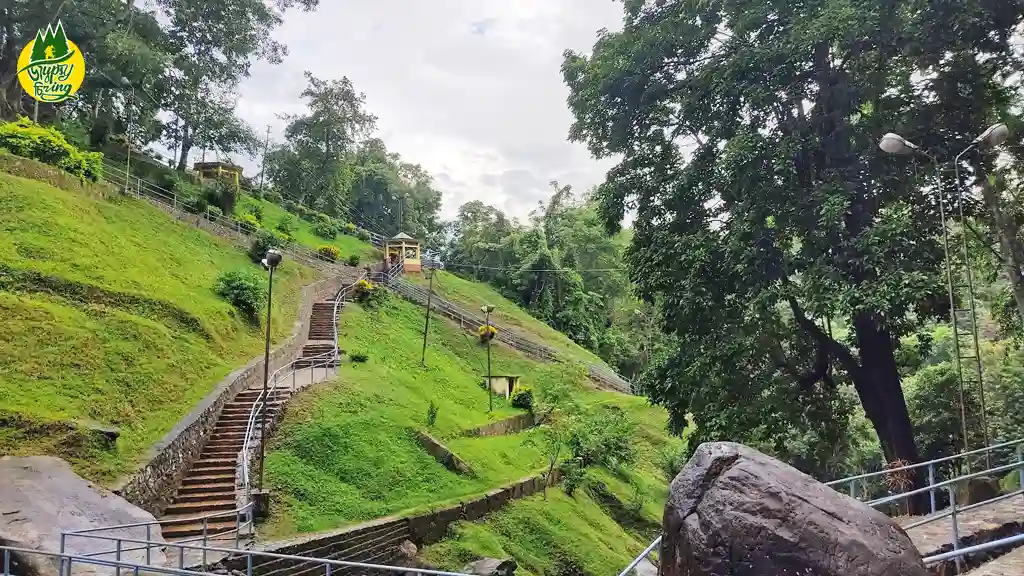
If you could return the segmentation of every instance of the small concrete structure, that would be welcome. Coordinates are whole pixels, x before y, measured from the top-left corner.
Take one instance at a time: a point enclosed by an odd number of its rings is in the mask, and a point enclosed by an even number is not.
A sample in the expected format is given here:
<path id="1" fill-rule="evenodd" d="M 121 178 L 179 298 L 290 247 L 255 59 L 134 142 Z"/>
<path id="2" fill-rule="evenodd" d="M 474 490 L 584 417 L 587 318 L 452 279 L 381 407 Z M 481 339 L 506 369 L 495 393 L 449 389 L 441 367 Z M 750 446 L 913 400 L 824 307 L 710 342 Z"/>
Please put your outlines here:
<path id="1" fill-rule="evenodd" d="M 385 247 L 385 256 L 391 266 L 403 261 L 403 268 L 404 272 L 420 272 L 422 268 L 421 261 L 421 251 L 420 242 L 416 240 L 404 233 L 400 233 L 392 238 L 387 240 Z"/>
<path id="2" fill-rule="evenodd" d="M 490 378 L 490 389 L 492 393 L 502 395 L 508 400 L 514 392 L 520 379 L 521 375 L 496 375 L 492 374 Z M 485 374 L 482 379 L 487 382 L 487 377 Z"/>
<path id="3" fill-rule="evenodd" d="M 238 190 L 240 186 L 240 179 L 243 170 L 241 166 L 235 165 L 228 162 L 195 162 L 192 169 L 199 174 L 202 179 L 227 179 L 233 183 Z"/>

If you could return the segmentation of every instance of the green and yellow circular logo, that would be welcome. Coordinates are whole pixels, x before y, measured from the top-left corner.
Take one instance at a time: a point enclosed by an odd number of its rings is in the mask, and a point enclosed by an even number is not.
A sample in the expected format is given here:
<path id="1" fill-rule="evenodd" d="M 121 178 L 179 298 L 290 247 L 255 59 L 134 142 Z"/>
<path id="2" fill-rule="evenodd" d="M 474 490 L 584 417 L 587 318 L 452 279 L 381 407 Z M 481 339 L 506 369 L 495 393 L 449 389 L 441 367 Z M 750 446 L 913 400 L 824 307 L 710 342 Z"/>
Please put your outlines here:
<path id="1" fill-rule="evenodd" d="M 62 24 L 59 20 L 55 27 L 48 25 L 45 30 L 39 30 L 34 40 L 28 43 L 21 53 L 18 60 L 18 79 L 25 92 L 40 102 L 55 103 L 64 101 L 72 97 L 82 85 L 85 75 L 85 64 L 83 55 L 77 46 L 66 37 Z"/>

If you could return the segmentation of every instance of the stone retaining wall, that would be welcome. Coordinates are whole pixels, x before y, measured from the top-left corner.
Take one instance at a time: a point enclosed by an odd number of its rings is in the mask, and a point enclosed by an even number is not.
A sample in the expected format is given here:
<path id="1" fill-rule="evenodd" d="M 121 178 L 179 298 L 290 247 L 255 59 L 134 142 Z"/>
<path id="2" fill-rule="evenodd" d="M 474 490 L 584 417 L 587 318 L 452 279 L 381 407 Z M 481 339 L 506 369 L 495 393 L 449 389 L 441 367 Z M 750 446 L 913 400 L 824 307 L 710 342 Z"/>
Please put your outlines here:
<path id="1" fill-rule="evenodd" d="M 506 419 L 465 431 L 465 435 L 473 437 L 498 436 L 512 434 L 522 431 L 535 426 L 535 421 L 532 413 L 522 414 Z"/>
<path id="2" fill-rule="evenodd" d="M 440 442 L 425 432 L 419 431 L 414 431 L 420 445 L 436 460 L 449 470 L 458 474 L 473 475 L 473 472 L 469 465 L 463 461 L 449 449 Z"/>
<path id="3" fill-rule="evenodd" d="M 409 539 L 420 547 L 438 542 L 446 536 L 450 525 L 459 521 L 476 521 L 491 513 L 499 510 L 513 500 L 521 499 L 542 492 L 545 482 L 541 476 L 527 478 L 467 501 L 456 503 L 434 511 L 407 518 L 387 517 L 330 532 L 303 536 L 287 541 L 266 543 L 256 547 L 256 551 L 321 558 L 328 557 L 344 560 L 342 556 L 332 553 L 349 548 L 348 544 L 355 541 L 370 532 L 378 532 L 391 527 L 397 528 L 407 526 Z M 230 569 L 245 570 L 245 557 L 224 560 L 221 564 Z M 553 474 L 551 485 L 561 480 L 557 469 Z"/>
<path id="4" fill-rule="evenodd" d="M 260 355 L 226 377 L 186 416 L 147 453 L 147 461 L 131 476 L 113 488 L 115 492 L 130 502 L 158 517 L 163 513 L 180 482 L 200 454 L 215 426 L 223 406 L 243 389 L 262 380 L 264 356 Z M 271 370 L 296 359 L 305 343 L 313 304 L 337 292 L 343 283 L 343 277 L 335 276 L 304 287 L 297 316 L 290 337 L 271 351 Z"/>

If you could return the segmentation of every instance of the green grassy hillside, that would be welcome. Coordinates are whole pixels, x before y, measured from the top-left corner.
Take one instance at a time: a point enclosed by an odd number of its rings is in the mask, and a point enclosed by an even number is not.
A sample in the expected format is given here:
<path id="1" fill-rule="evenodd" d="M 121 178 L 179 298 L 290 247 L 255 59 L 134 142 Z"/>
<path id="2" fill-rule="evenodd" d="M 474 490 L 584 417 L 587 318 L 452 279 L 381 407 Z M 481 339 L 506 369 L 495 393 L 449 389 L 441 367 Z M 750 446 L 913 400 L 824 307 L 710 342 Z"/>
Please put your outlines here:
<path id="1" fill-rule="evenodd" d="M 409 513 L 465 496 L 479 494 L 544 470 L 546 459 L 531 431 L 500 437 L 476 438 L 463 436 L 465 430 L 519 413 L 501 398 L 494 398 L 494 412 L 488 413 L 488 396 L 479 384 L 486 365 L 486 348 L 453 324 L 434 318 L 431 323 L 426 368 L 420 362 L 424 310 L 394 296 L 377 312 L 350 305 L 341 319 L 341 346 L 350 352 L 370 355 L 367 363 L 349 363 L 342 367 L 338 380 L 303 393 L 289 405 L 282 425 L 275 437 L 266 464 L 268 481 L 277 496 L 274 515 L 260 534 L 270 540 L 296 533 L 329 529 L 395 513 Z M 524 385 L 540 388 L 553 382 L 567 385 L 578 401 L 594 411 L 603 406 L 618 406 L 638 423 L 635 441 L 642 461 L 633 469 L 616 476 L 604 470 L 594 470 L 595 477 L 609 476 L 609 490 L 629 496 L 637 485 L 656 509 L 665 499 L 666 483 L 659 464 L 662 451 L 680 444 L 665 433 L 666 414 L 647 405 L 645 399 L 589 390 L 582 368 L 533 361 L 499 344 L 492 347 L 492 371 L 496 374 L 520 374 Z M 475 478 L 449 472 L 426 453 L 415 440 L 414 430 L 427 430 L 472 467 Z M 432 401 L 438 408 L 435 424 L 428 427 L 427 412 Z"/>
<path id="2" fill-rule="evenodd" d="M 232 306 L 215 295 L 213 286 L 221 271 L 253 267 L 242 251 L 217 238 L 176 221 L 142 200 L 115 196 L 107 198 L 59 189 L 44 183 L 0 172 L 0 313 L 5 323 L 0 335 L 0 418 L 8 425 L 0 427 L 0 454 L 51 454 L 68 458 L 79 472 L 92 479 L 107 482 L 132 469 L 141 456 L 227 374 L 261 352 L 261 329 L 240 317 Z M 275 277 L 273 335 L 279 341 L 291 331 L 301 286 L 315 280 L 313 270 L 286 262 Z M 96 425 L 121 429 L 115 447 L 105 448 L 86 430 Z M 54 171 L 42 165 L 34 165 L 40 178 Z"/>
<path id="3" fill-rule="evenodd" d="M 314 250 L 323 245 L 331 245 L 340 249 L 341 259 L 346 259 L 353 255 L 358 255 L 362 266 L 381 261 L 381 251 L 353 236 L 340 234 L 333 240 L 329 240 L 316 236 L 313 232 L 313 225 L 293 215 L 297 223 L 297 229 L 293 236 L 296 242 Z M 250 196 L 244 196 L 236 207 L 236 213 L 240 214 L 244 212 L 246 204 L 259 206 L 262 211 L 264 227 L 273 230 L 279 222 L 290 214 L 282 206 Z"/>
<path id="4" fill-rule="evenodd" d="M 570 338 L 530 314 L 486 284 L 470 281 L 443 271 L 438 273 L 434 280 L 434 289 L 437 294 L 467 310 L 478 314 L 482 305 L 490 304 L 496 307 L 492 317 L 497 325 L 511 330 L 533 341 L 544 344 L 573 360 L 607 366 L 597 355 L 573 342 Z M 426 287 L 429 282 L 421 274 L 406 274 L 406 279 Z"/>

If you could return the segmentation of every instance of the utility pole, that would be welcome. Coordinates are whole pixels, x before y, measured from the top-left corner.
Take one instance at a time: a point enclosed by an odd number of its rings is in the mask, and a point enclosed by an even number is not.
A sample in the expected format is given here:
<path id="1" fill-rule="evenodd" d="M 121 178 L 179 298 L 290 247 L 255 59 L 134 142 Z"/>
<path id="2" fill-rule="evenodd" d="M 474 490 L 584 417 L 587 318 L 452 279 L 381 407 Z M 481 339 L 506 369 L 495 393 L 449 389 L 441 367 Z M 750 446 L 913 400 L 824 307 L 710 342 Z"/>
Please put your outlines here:
<path id="1" fill-rule="evenodd" d="M 487 382 L 486 388 L 488 393 L 489 403 L 488 413 L 493 411 L 493 393 L 491 389 L 492 376 L 491 373 L 491 342 L 489 316 L 494 309 L 494 305 L 486 305 L 481 308 L 485 313 L 485 334 L 487 334 Z"/>
<path id="2" fill-rule="evenodd" d="M 269 147 L 269 142 L 271 127 L 269 124 L 267 128 L 264 152 L 263 157 L 261 164 L 260 183 L 259 187 L 261 194 L 263 193 L 264 179 L 266 163 L 266 158 L 268 153 Z"/>
<path id="3" fill-rule="evenodd" d="M 429 282 L 427 303 L 426 308 L 426 312 L 421 359 L 421 363 L 425 368 L 425 353 L 427 345 L 427 336 L 429 327 L 430 311 L 432 299 L 432 289 L 434 278 L 434 271 L 428 264 L 427 269 Z"/>

